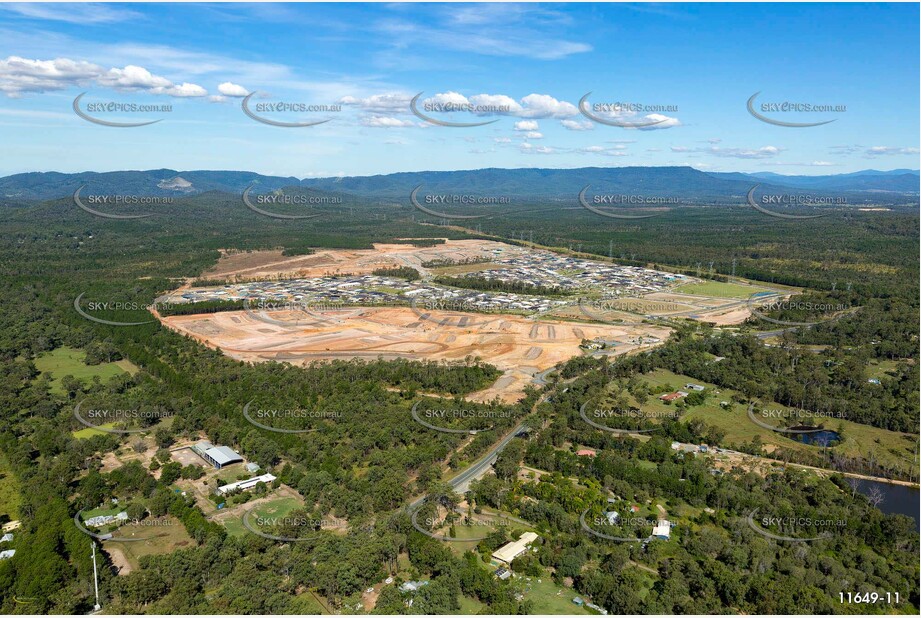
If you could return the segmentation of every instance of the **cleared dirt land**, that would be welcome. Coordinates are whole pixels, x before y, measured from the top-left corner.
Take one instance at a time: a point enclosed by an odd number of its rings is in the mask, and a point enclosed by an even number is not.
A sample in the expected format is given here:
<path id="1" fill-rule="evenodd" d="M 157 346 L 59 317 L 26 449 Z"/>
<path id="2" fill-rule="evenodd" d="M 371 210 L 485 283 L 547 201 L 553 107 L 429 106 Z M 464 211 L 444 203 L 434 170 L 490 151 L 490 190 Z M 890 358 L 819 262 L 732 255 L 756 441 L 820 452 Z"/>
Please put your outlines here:
<path id="1" fill-rule="evenodd" d="M 374 248 L 365 250 L 333 249 L 318 249 L 311 255 L 283 256 L 281 250 L 248 252 L 224 253 L 216 265 L 202 275 L 201 279 L 254 280 L 279 276 L 288 277 L 317 277 L 348 274 L 370 274 L 374 269 L 410 266 L 426 273 L 423 263 L 439 261 L 460 263 L 494 257 L 497 251 L 501 251 L 505 257 L 523 252 L 520 248 L 492 241 L 480 240 L 448 240 L 444 243 L 429 247 L 416 247 L 410 244 L 374 244 Z"/>
<path id="2" fill-rule="evenodd" d="M 273 312 L 269 314 L 252 314 L 242 311 L 167 317 L 162 320 L 168 327 L 194 338 L 237 359 L 252 362 L 273 360 L 305 365 L 316 360 L 345 358 L 388 359 L 400 358 L 463 361 L 468 357 L 478 357 L 505 372 L 494 385 L 474 395 L 471 399 L 487 401 L 497 396 L 506 401 L 517 401 L 536 373 L 583 353 L 579 346 L 582 340 L 598 338 L 617 342 L 615 353 L 626 353 L 638 347 L 628 342 L 637 335 L 667 337 L 668 329 L 655 326 L 627 326 L 534 320 L 515 315 L 450 312 L 421 312 L 408 308 L 349 308 L 317 313 L 307 322 L 303 313 Z M 288 326 L 270 323 L 287 319 L 297 325 Z"/>

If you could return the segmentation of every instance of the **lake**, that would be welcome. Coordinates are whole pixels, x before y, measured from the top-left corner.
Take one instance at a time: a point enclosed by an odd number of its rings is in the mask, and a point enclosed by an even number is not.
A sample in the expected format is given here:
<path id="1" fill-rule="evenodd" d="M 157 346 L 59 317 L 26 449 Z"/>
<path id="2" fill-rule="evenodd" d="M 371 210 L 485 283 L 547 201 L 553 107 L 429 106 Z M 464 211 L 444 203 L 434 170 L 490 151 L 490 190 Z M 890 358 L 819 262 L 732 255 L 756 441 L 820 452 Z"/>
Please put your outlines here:
<path id="1" fill-rule="evenodd" d="M 858 483 L 858 491 L 865 495 L 874 487 L 879 488 L 885 498 L 877 507 L 885 513 L 898 513 L 912 517 L 921 530 L 921 521 L 919 521 L 919 507 L 921 507 L 921 493 L 917 488 L 860 479 Z"/>
<path id="2" fill-rule="evenodd" d="M 827 447 L 834 442 L 840 441 L 840 434 L 831 430 L 820 430 L 807 433 L 796 434 L 795 439 L 800 442 L 806 444 L 823 447 Z M 795 429 L 804 429 L 804 427 L 798 427 Z"/>

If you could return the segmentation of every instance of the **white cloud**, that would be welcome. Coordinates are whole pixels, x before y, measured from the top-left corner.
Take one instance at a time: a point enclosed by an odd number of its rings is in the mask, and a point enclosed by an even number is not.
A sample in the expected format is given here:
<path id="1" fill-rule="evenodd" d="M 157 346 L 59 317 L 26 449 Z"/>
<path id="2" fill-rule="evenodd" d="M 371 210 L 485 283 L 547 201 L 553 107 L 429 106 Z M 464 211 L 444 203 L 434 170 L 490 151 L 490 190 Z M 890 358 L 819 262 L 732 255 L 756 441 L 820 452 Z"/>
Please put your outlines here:
<path id="1" fill-rule="evenodd" d="M 338 102 L 343 105 L 355 107 L 365 111 L 380 113 L 389 113 L 408 112 L 410 103 L 412 96 L 401 93 L 386 93 L 382 94 L 377 94 L 362 98 L 351 96 L 347 96 L 340 98 Z"/>
<path id="2" fill-rule="evenodd" d="M 58 21 L 83 25 L 141 19 L 142 15 L 134 11 L 124 8 L 101 3 L 79 3 L 53 4 L 16 2 L 0 5 L 0 10 L 13 12 L 24 18 Z"/>
<path id="3" fill-rule="evenodd" d="M 244 97 L 249 94 L 248 90 L 242 86 L 228 81 L 219 84 L 218 88 L 219 94 L 230 97 Z"/>
<path id="4" fill-rule="evenodd" d="M 520 145 L 520 148 L 523 153 L 534 154 L 554 154 L 555 150 L 549 147 L 545 146 L 536 146 L 532 144 L 525 142 Z"/>
<path id="5" fill-rule="evenodd" d="M 185 82 L 181 84 L 162 89 L 163 92 L 171 96 L 184 98 L 187 97 L 203 97 L 207 95 L 207 90 L 196 84 L 195 84 Z M 159 94 L 156 88 L 152 92 Z"/>
<path id="6" fill-rule="evenodd" d="M 517 115 L 522 111 L 522 106 L 512 98 L 506 95 L 498 95 L 481 94 L 474 95 L 469 98 L 470 103 L 484 110 L 492 109 L 503 110 L 507 110 L 506 114 Z M 488 111 L 483 113 L 489 113 Z"/>
<path id="7" fill-rule="evenodd" d="M 526 133 L 525 138 L 528 139 L 543 139 L 543 134 L 537 131 L 530 131 Z"/>
<path id="8" fill-rule="evenodd" d="M 537 121 L 529 120 L 515 122 L 514 130 L 519 131 L 536 131 L 539 129 L 539 125 Z"/>
<path id="9" fill-rule="evenodd" d="M 637 121 L 636 122 L 641 124 L 645 122 L 654 122 L 658 123 L 647 126 L 643 126 L 637 127 L 638 130 L 645 131 L 650 131 L 666 129 L 674 127 L 681 126 L 681 122 L 677 118 L 666 116 L 661 114 L 653 113 L 645 116 L 644 118 Z"/>
<path id="10" fill-rule="evenodd" d="M 15 56 L 0 60 L 0 91 L 12 96 L 30 92 L 41 92 L 65 89 L 73 85 L 86 84 L 104 72 L 101 66 L 84 61 L 76 61 L 65 58 L 59 58 L 52 60 L 34 60 Z"/>
<path id="11" fill-rule="evenodd" d="M 766 146 L 754 149 L 736 148 L 722 148 L 713 146 L 706 151 L 715 156 L 722 157 L 746 159 L 764 159 L 776 156 L 781 152 L 781 149 L 774 146 Z"/>
<path id="12" fill-rule="evenodd" d="M 595 124 L 590 121 L 580 121 L 565 119 L 567 120 L 561 120 L 561 125 L 568 130 L 575 131 L 586 131 L 595 129 Z"/>
<path id="13" fill-rule="evenodd" d="M 865 153 L 867 156 L 871 157 L 883 155 L 914 155 L 919 154 L 919 149 L 910 147 L 873 146 L 867 149 Z"/>
<path id="14" fill-rule="evenodd" d="M 496 143 L 505 144 L 511 143 L 511 139 L 507 137 L 498 137 L 493 139 Z"/>
<path id="15" fill-rule="evenodd" d="M 683 146 L 671 146 L 670 151 L 674 153 L 701 153 L 723 158 L 756 159 L 767 159 L 777 156 L 783 150 L 774 146 L 765 146 L 758 148 L 722 148 L 716 145 L 703 148 L 691 148 Z"/>
<path id="16" fill-rule="evenodd" d="M 555 118 L 577 116 L 579 112 L 575 106 L 565 101 L 560 101 L 549 95 L 531 94 L 520 100 L 525 110 L 521 115 L 525 117 L 536 118 L 544 118 L 553 117 Z"/>
<path id="17" fill-rule="evenodd" d="M 37 93 L 60 90 L 75 86 L 86 86 L 94 83 L 103 87 L 129 91 L 142 90 L 155 94 L 165 94 L 178 97 L 198 97 L 207 95 L 207 91 L 199 85 L 186 82 L 176 86 L 167 78 L 153 74 L 145 68 L 134 65 L 128 65 L 123 68 L 113 68 L 106 70 L 97 64 L 63 58 L 48 60 L 27 59 L 16 56 L 11 56 L 4 60 L 0 60 L 0 91 L 15 98 L 25 93 Z"/>
<path id="18" fill-rule="evenodd" d="M 363 126 L 375 128 L 402 128 L 415 126 L 413 122 L 393 117 L 373 115 L 375 116 L 366 117 L 362 118 L 361 123 Z"/>

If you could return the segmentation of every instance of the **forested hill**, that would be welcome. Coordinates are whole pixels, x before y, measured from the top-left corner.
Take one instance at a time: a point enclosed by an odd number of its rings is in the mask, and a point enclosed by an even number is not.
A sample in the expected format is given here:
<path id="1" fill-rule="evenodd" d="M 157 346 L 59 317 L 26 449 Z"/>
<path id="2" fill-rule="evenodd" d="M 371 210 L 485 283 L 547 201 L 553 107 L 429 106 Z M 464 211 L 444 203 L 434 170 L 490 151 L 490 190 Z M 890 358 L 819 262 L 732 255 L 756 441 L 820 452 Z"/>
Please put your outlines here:
<path id="1" fill-rule="evenodd" d="M 156 169 L 143 171 L 87 172 L 68 174 L 53 172 L 32 172 L 0 178 L 0 199 L 10 204 L 25 200 L 41 200 L 69 197 L 80 185 L 97 194 L 181 196 L 216 191 L 238 194 L 253 184 L 256 193 L 297 186 L 330 192 L 389 199 L 406 198 L 414 188 L 423 185 L 426 192 L 519 198 L 572 199 L 588 185 L 592 195 L 603 193 L 649 197 L 676 198 L 689 203 L 740 203 L 755 184 L 760 184 L 759 192 L 782 194 L 801 194 L 805 190 L 827 197 L 844 197 L 848 205 L 918 203 L 919 174 L 911 170 L 896 170 L 892 173 L 868 171 L 830 176 L 786 176 L 775 174 L 707 173 L 688 167 L 591 167 L 571 169 L 509 169 L 491 168 L 475 170 L 407 172 L 363 177 L 307 178 L 267 176 L 247 171 L 224 171 Z"/>

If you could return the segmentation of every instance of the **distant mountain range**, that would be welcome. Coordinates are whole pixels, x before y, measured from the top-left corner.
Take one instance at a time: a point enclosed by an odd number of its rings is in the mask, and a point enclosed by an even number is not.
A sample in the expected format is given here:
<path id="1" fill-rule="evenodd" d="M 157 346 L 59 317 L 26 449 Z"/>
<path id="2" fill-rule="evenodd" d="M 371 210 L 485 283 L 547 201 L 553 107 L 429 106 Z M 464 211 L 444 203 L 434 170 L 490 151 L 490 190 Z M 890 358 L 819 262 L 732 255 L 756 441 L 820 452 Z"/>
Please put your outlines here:
<path id="1" fill-rule="evenodd" d="M 0 178 L 0 198 L 8 203 L 69 197 L 78 188 L 85 185 L 85 192 L 100 195 L 195 195 L 212 191 L 238 194 L 255 183 L 254 191 L 260 193 L 298 186 L 302 189 L 380 199 L 406 200 L 414 188 L 423 184 L 423 194 L 452 194 L 506 196 L 518 199 L 573 199 L 585 186 L 590 186 L 589 195 L 607 193 L 678 198 L 689 203 L 739 202 L 754 185 L 761 184 L 759 192 L 796 193 L 811 190 L 824 195 L 848 196 L 848 204 L 875 203 L 905 203 L 917 200 L 919 193 L 919 170 L 864 171 L 845 174 L 817 176 L 790 176 L 771 173 L 708 173 L 689 167 L 611 167 L 605 168 L 549 169 L 530 168 L 516 169 L 489 168 L 476 170 L 408 172 L 374 176 L 300 179 L 293 177 L 267 176 L 248 171 L 166 170 L 66 173 L 42 172 L 18 174 Z"/>

